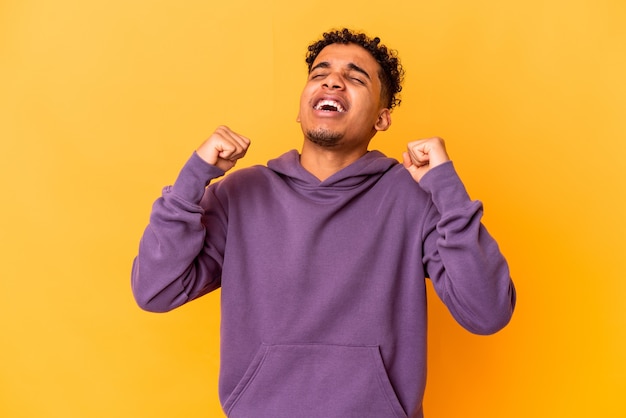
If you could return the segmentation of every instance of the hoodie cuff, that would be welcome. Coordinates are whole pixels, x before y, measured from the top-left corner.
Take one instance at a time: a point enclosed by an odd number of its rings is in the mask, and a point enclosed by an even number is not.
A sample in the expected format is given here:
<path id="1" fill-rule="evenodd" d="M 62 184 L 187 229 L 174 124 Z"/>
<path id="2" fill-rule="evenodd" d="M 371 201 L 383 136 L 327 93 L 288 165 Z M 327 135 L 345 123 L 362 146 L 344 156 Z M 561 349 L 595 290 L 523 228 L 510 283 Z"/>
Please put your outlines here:
<path id="1" fill-rule="evenodd" d="M 422 188 L 430 194 L 435 206 L 441 214 L 446 212 L 464 207 L 472 202 L 465 188 L 454 167 L 452 161 L 449 161 L 433 168 L 426 174 L 423 177 L 419 183 Z"/>
<path id="2" fill-rule="evenodd" d="M 192 155 L 181 170 L 173 186 L 166 189 L 185 201 L 197 204 L 201 201 L 203 195 L 206 187 L 212 179 L 222 176 L 226 173 L 219 168 L 206 162 L 194 151 Z"/>

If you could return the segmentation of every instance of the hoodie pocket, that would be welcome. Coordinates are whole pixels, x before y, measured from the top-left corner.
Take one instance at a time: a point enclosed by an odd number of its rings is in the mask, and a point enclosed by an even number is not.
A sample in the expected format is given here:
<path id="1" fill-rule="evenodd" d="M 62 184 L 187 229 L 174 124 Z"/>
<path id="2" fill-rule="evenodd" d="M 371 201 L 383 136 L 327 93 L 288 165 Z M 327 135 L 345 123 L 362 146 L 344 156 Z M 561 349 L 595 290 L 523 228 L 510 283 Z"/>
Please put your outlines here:
<path id="1" fill-rule="evenodd" d="M 393 389 L 384 367 L 378 346 L 352 346 L 313 344 L 289 345 L 270 345 L 262 344 L 243 377 L 224 404 L 224 410 L 230 418 L 291 418 L 295 417 L 320 418 L 388 418 L 403 418 L 407 417 Z"/>

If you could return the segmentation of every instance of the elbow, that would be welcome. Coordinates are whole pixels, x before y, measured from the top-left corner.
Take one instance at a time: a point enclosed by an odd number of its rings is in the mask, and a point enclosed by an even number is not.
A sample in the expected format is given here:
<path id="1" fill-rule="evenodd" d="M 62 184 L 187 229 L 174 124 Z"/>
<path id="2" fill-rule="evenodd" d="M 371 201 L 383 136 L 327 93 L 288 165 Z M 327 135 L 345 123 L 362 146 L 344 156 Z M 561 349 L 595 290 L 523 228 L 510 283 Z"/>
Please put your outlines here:
<path id="1" fill-rule="evenodd" d="M 512 317 L 512 309 L 511 311 L 495 314 L 488 318 L 483 318 L 482 321 L 464 325 L 464 328 L 473 334 L 485 336 L 492 335 L 498 332 L 507 326 Z"/>
<path id="2" fill-rule="evenodd" d="M 184 291 L 177 291 L 174 286 L 161 288 L 149 285 L 152 283 L 142 283 L 133 277 L 132 284 L 132 291 L 136 304 L 143 310 L 155 313 L 163 313 L 168 312 L 182 305 L 188 301 L 188 298 Z"/>
<path id="3" fill-rule="evenodd" d="M 134 261 L 131 276 L 131 288 L 134 299 L 137 305 L 144 311 L 156 313 L 162 313 L 170 311 L 181 304 L 177 299 L 180 299 L 180 293 L 177 298 L 170 295 L 171 291 L 167 286 L 157 286 L 154 279 L 150 280 L 146 279 L 146 274 L 140 274 L 137 261 Z"/>
<path id="4" fill-rule="evenodd" d="M 135 301 L 140 308 L 145 311 L 153 313 L 163 313 L 171 311 L 174 307 L 169 306 L 165 305 L 159 301 L 159 299 L 153 296 L 149 296 L 141 292 L 137 291 L 133 287 L 133 294 Z"/>
<path id="5" fill-rule="evenodd" d="M 466 329 L 473 334 L 485 336 L 495 334 L 507 326 L 510 322 L 512 318 L 516 303 L 516 292 L 513 283 L 511 282 L 505 296 L 498 298 L 500 302 L 486 309 L 481 309 L 479 314 L 470 316 L 472 318 L 458 318 L 458 322 Z"/>
<path id="6" fill-rule="evenodd" d="M 136 257 L 131 270 L 131 287 L 134 298 L 138 306 L 145 311 L 159 313 L 168 312 L 220 287 L 222 278 L 217 274 L 213 279 L 204 279 L 202 274 L 198 275 L 195 266 L 191 265 L 182 273 L 175 271 L 163 262 L 159 263 L 151 262 L 141 264 Z"/>

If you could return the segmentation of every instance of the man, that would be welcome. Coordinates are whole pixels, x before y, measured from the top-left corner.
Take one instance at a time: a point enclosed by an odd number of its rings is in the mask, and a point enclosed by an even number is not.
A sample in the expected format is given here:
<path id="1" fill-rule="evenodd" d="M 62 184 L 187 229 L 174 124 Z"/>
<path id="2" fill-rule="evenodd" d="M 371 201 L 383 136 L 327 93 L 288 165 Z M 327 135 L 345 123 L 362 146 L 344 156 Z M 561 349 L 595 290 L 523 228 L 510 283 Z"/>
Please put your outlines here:
<path id="1" fill-rule="evenodd" d="M 372 136 L 389 128 L 403 72 L 394 52 L 365 35 L 344 30 L 326 33 L 308 49 L 309 75 L 301 96 L 298 119 L 305 137 L 301 152 L 291 151 L 263 166 L 247 167 L 205 187 L 234 166 L 247 150 L 251 141 L 226 127 L 219 127 L 194 153 L 175 181 L 155 203 L 132 270 L 132 287 L 140 307 L 155 312 L 167 311 L 220 287 L 222 302 L 220 400 L 228 417 L 280 418 L 307 417 L 423 417 L 422 403 L 426 374 L 426 276 L 457 321 L 471 332 L 490 335 L 508 324 L 514 308 L 515 292 L 506 263 L 496 243 L 481 224 L 482 203 L 470 200 L 439 137 L 410 142 L 402 164 L 368 148 Z"/>

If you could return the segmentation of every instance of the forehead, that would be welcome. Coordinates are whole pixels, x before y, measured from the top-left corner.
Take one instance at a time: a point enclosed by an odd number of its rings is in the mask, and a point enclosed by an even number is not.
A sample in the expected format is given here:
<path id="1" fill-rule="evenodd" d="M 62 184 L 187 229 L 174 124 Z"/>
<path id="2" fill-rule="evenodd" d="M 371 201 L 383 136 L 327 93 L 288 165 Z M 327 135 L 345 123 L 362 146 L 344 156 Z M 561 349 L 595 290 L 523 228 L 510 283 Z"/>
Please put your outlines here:
<path id="1" fill-rule="evenodd" d="M 318 55 L 313 63 L 312 67 L 322 62 L 327 62 L 332 66 L 343 67 L 347 66 L 351 63 L 370 71 L 373 73 L 377 73 L 380 69 L 380 65 L 368 51 L 359 45 L 355 44 L 332 44 L 323 48 Z"/>

